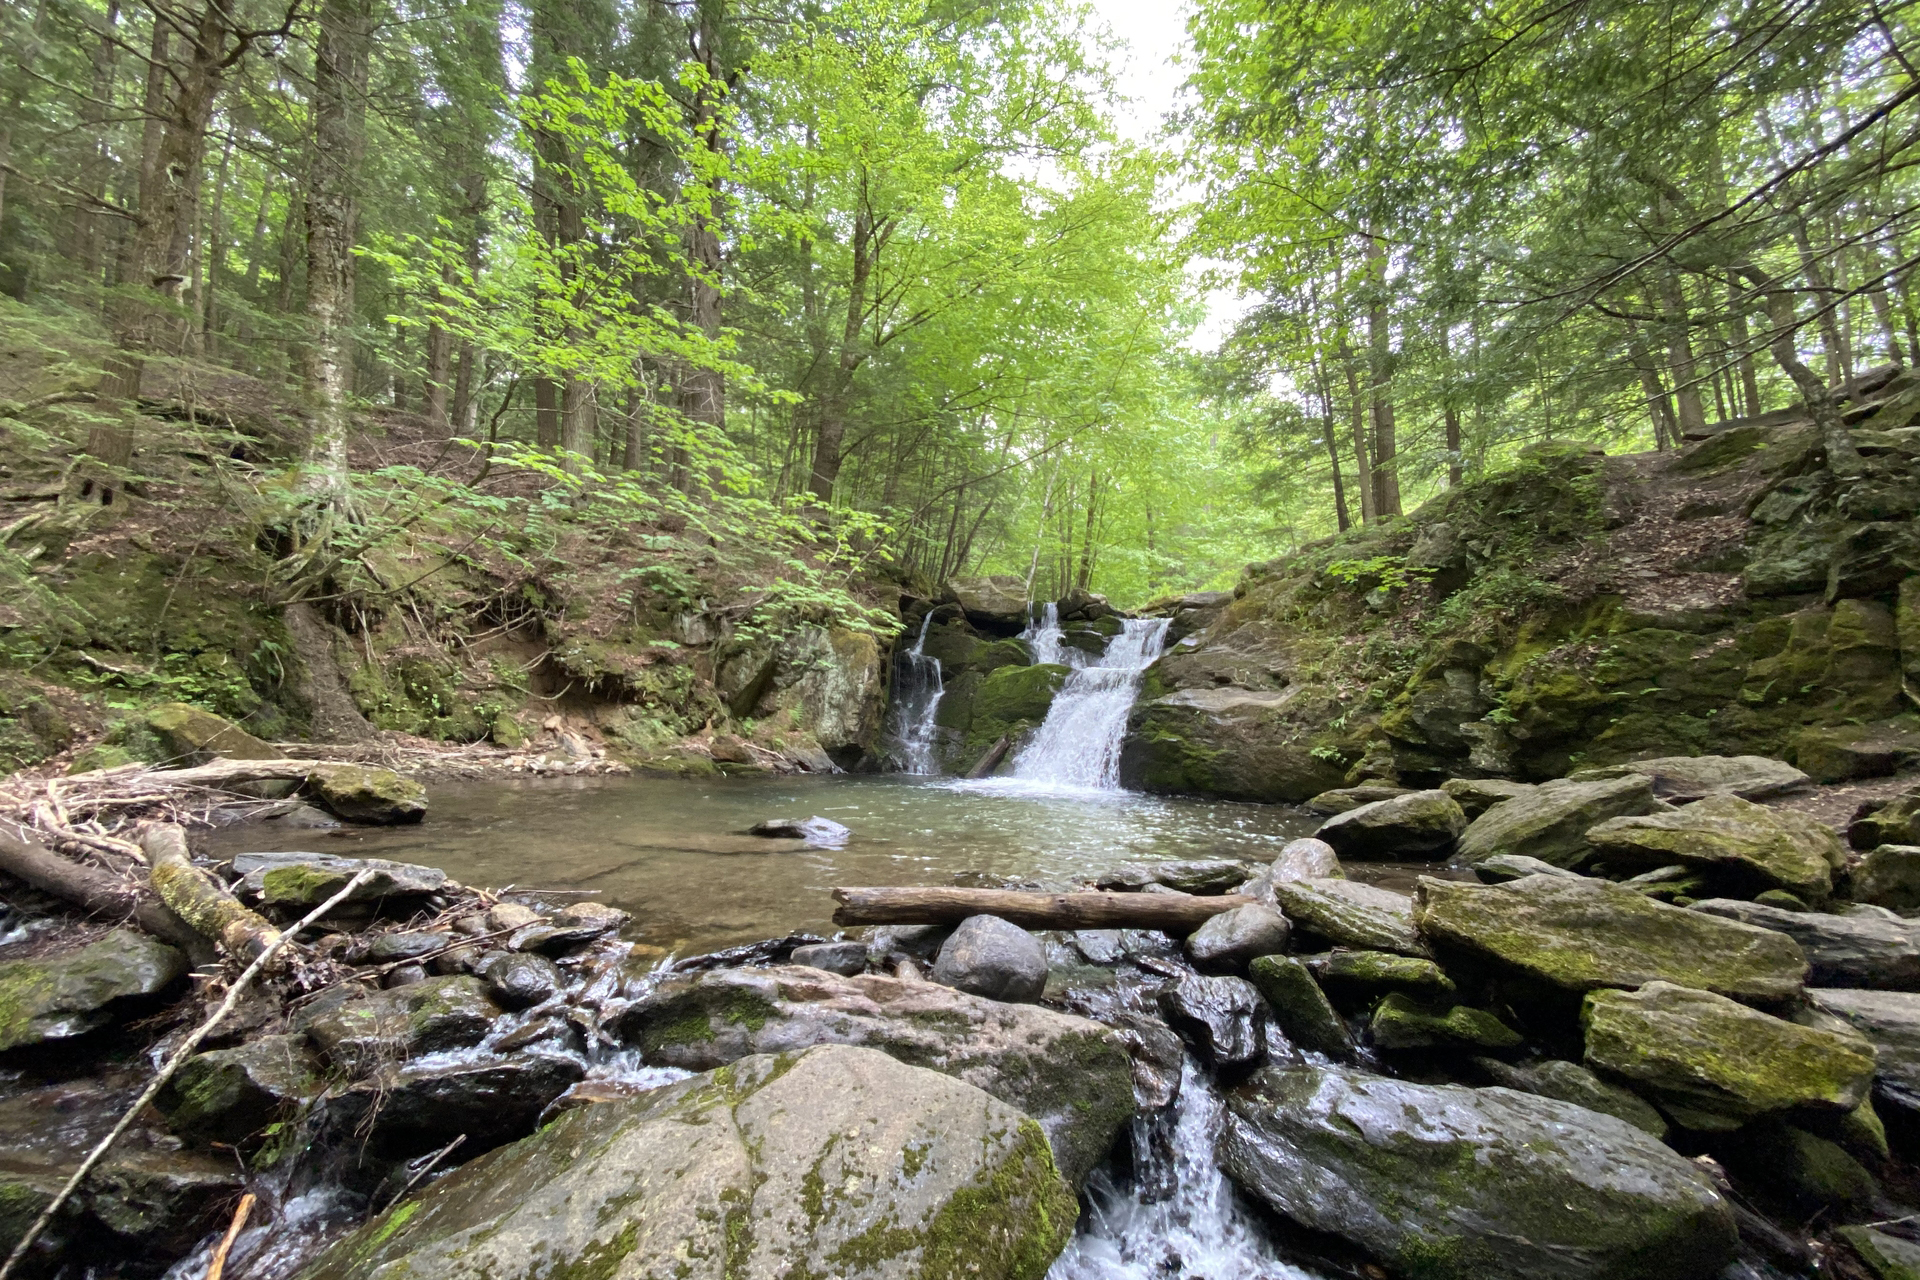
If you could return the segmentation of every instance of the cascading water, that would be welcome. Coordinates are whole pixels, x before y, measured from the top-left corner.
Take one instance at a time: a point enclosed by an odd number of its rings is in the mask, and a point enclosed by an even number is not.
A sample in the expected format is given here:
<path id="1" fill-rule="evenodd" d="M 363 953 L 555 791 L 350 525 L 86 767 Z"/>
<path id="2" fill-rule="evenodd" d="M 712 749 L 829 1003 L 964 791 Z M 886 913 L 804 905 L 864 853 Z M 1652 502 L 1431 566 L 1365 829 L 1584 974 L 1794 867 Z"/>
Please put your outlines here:
<path id="1" fill-rule="evenodd" d="M 924 620 L 914 645 L 903 654 L 901 667 L 897 674 L 894 698 L 894 736 L 899 745 L 905 773 L 930 776 L 937 771 L 933 752 L 937 710 L 944 693 L 943 673 L 939 659 L 925 654 L 924 648 L 933 616 L 931 609 Z"/>
<path id="2" fill-rule="evenodd" d="M 1077 668 L 1086 665 L 1089 656 L 1080 650 L 1064 644 L 1064 631 L 1059 622 L 1057 602 L 1047 602 L 1031 615 L 1028 626 L 1017 638 L 1027 643 L 1033 665 L 1049 664 L 1064 665 Z"/>
<path id="3" fill-rule="evenodd" d="M 1215 1143 L 1223 1121 L 1223 1105 L 1193 1061 L 1188 1060 L 1164 1151 L 1149 1130 L 1154 1121 L 1136 1120 L 1133 1186 L 1120 1186 L 1105 1169 L 1094 1172 L 1087 1186 L 1088 1211 L 1080 1230 L 1048 1272 L 1049 1280 L 1314 1280 L 1311 1274 L 1282 1262 L 1254 1220 L 1238 1205 L 1232 1185 L 1216 1166 Z"/>
<path id="4" fill-rule="evenodd" d="M 1118 790 L 1119 755 L 1128 717 L 1145 669 L 1160 656 L 1169 625 L 1168 619 L 1123 619 L 1123 631 L 1111 641 L 1104 655 L 1095 663 L 1072 671 L 1056 696 L 1042 725 L 1014 759 L 1012 777 L 1021 781 L 1061 787 Z"/>

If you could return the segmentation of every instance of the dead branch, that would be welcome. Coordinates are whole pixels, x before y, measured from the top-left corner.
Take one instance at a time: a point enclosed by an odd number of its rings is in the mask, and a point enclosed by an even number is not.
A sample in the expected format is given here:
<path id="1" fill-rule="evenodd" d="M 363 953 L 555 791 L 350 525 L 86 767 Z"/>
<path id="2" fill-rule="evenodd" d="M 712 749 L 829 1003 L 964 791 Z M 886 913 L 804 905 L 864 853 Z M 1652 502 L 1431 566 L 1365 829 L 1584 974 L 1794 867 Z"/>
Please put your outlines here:
<path id="1" fill-rule="evenodd" d="M 837 925 L 897 924 L 955 924 L 973 915 L 994 915 L 1029 929 L 1090 929 L 1135 928 L 1158 930 L 1185 937 L 1215 915 L 1255 901 L 1240 895 L 1202 896 L 1174 893 L 1044 892 L 911 887 L 899 888 L 839 888 L 831 890 L 838 905 L 833 918 Z"/>
<path id="2" fill-rule="evenodd" d="M 147 830 L 142 842 L 151 863 L 150 882 L 162 901 L 197 932 L 237 957 L 257 958 L 267 952 L 280 935 L 268 921 L 246 907 L 191 862 L 183 828 L 168 823 Z"/>
<path id="3" fill-rule="evenodd" d="M 0 821 L 0 870 L 51 895 L 94 914 L 132 920 L 148 932 L 175 945 L 190 946 L 200 943 L 199 935 L 163 903 L 153 900 L 125 881 L 58 856 L 34 840 L 28 831 L 11 822 Z"/>

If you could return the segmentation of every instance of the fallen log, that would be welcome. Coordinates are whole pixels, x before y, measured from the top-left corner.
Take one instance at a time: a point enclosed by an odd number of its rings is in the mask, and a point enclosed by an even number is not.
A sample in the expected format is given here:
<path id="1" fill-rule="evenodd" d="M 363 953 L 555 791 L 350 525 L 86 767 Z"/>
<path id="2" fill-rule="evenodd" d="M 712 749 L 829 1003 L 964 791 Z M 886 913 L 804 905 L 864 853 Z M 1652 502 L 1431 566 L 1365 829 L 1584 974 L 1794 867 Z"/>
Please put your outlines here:
<path id="1" fill-rule="evenodd" d="M 279 940 L 280 934 L 267 920 L 245 906 L 191 862 L 184 830 L 173 824 L 164 824 L 149 829 L 141 839 L 150 861 L 150 883 L 163 902 L 198 934 L 217 943 L 236 958 L 257 959 Z"/>
<path id="2" fill-rule="evenodd" d="M 202 942 L 198 934 L 169 908 L 118 878 L 59 856 L 32 839 L 24 829 L 12 823 L 0 823 L 0 871 L 89 913 L 132 920 L 149 933 L 168 942 L 194 949 Z"/>
<path id="3" fill-rule="evenodd" d="M 976 914 L 994 915 L 1025 928 L 1067 930 L 1121 928 L 1153 929 L 1184 937 L 1215 915 L 1256 901 L 1240 895 L 1202 896 L 1175 893 L 1047 892 L 916 887 L 835 887 L 831 892 L 838 905 L 833 918 L 836 925 L 909 924 L 954 924 Z"/>
<path id="4" fill-rule="evenodd" d="M 996 741 L 972 768 L 968 770 L 964 776 L 966 780 L 975 780 L 985 778 L 997 767 L 1007 754 L 1010 746 L 1010 738 L 1003 734 Z"/>

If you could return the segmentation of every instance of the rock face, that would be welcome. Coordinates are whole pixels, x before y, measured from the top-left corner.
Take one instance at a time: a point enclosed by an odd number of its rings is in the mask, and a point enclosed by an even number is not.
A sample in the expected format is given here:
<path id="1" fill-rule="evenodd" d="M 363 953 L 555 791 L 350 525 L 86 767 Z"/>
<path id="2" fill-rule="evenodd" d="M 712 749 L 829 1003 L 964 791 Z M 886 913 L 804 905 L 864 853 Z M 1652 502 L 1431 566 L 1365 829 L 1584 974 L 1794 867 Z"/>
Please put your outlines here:
<path id="1" fill-rule="evenodd" d="M 1121 779 L 1124 786 L 1160 793 L 1198 792 L 1242 799 L 1296 803 L 1343 784 L 1344 769 L 1314 754 L 1290 721 L 1304 697 L 1295 689 L 1280 691 L 1204 687 L 1183 689 L 1157 698 L 1144 697 L 1136 707 L 1121 758 Z"/>
<path id="2" fill-rule="evenodd" d="M 1031 933 L 996 916 L 977 915 L 964 920 L 942 944 L 931 975 L 934 981 L 986 999 L 1022 1003 L 1036 1002 L 1044 990 L 1048 971 L 1045 948 Z"/>
<path id="3" fill-rule="evenodd" d="M 1907 1112 L 1920 1114 L 1920 994 L 1815 988 L 1807 992 L 1814 1009 L 1840 1020 L 1867 1038 L 1875 1052 L 1877 1076 L 1875 1090 L 1877 1097 Z"/>
<path id="4" fill-rule="evenodd" d="M 1572 992 L 1666 981 L 1758 1003 L 1784 1003 L 1800 993 L 1808 967 L 1798 945 L 1784 934 L 1663 904 L 1609 882 L 1538 875 L 1499 885 L 1476 885 L 1421 878 L 1414 913 L 1422 932 L 1440 947 L 1457 948 L 1498 967 Z"/>
<path id="5" fill-rule="evenodd" d="M 359 871 L 370 869 L 376 874 L 355 889 L 350 901 L 375 901 L 386 898 L 427 895 L 439 890 L 446 880 L 445 873 L 436 868 L 376 859 L 352 859 L 323 853 L 246 853 L 233 858 L 232 870 L 242 878 L 236 888 L 240 894 L 274 905 L 311 909 L 338 893 Z"/>
<path id="6" fill-rule="evenodd" d="M 348 764 L 327 764 L 315 767 L 309 775 L 307 784 L 311 792 L 330 811 L 347 822 L 377 825 L 401 825 L 419 822 L 424 818 L 427 807 L 426 790 L 420 783 L 389 770 Z"/>
<path id="7" fill-rule="evenodd" d="M 108 1024 L 123 1004 L 158 994 L 186 972 L 186 961 L 180 952 L 132 929 L 116 929 L 97 941 L 77 949 L 33 958 L 0 963 L 0 1050 L 74 1037 Z"/>
<path id="8" fill-rule="evenodd" d="M 474 1162 L 335 1246 L 301 1274 L 302 1280 L 530 1280 L 537 1276 L 675 1276 L 693 1280 L 788 1274 L 872 1277 L 970 1275 L 986 1280 L 1039 1280 L 1071 1233 L 1079 1208 L 1034 1121 L 970 1085 L 866 1050 L 828 1045 L 793 1056 L 761 1056 L 627 1100 L 574 1109 L 536 1135 Z"/>
<path id="9" fill-rule="evenodd" d="M 885 710 L 885 661 L 876 637 L 868 633 L 835 628 L 815 632 L 808 637 L 815 652 L 805 674 L 796 684 L 801 722 L 837 766 L 850 769 L 861 764 L 882 733 Z"/>
<path id="10" fill-rule="evenodd" d="M 1786 1022 L 1711 993 L 1655 981 L 1636 991 L 1599 990 L 1588 995 L 1584 1011 L 1587 1064 L 1655 1094 L 1679 1123 L 1695 1129 L 1732 1129 L 1765 1114 L 1796 1111 L 1842 1113 L 1853 1110 L 1865 1099 L 1875 1071 L 1875 1054 L 1856 1038 Z"/>
<path id="11" fill-rule="evenodd" d="M 1728 794 L 1711 795 L 1674 812 L 1611 819 L 1592 828 L 1586 836 L 1597 857 L 1611 868 L 1636 869 L 1679 864 L 1713 870 L 1740 888 L 1755 892 L 1778 887 L 1805 898 L 1823 899 L 1832 889 L 1832 871 L 1846 863 L 1846 850 L 1826 825 L 1805 815 L 1771 809 Z"/>
<path id="12" fill-rule="evenodd" d="M 1468 825 L 1466 816 L 1452 796 L 1442 790 L 1414 792 L 1357 806 L 1329 819 L 1315 834 L 1344 858 L 1421 860 L 1449 851 Z"/>
<path id="13" fill-rule="evenodd" d="M 613 1029 L 644 1050 L 649 1062 L 703 1071 L 757 1053 L 793 1052 L 820 1044 L 850 1044 L 880 1049 L 902 1061 L 944 1072 L 978 1087 L 1039 1120 L 1060 1166 L 1076 1182 L 1104 1157 L 1120 1128 L 1134 1115 L 1131 1070 L 1126 1050 L 1114 1032 L 1095 1022 L 1031 1005 L 1003 1003 L 974 997 L 940 985 L 869 975 L 846 978 L 795 965 L 756 970 L 723 970 L 668 979 L 633 1004 Z"/>
<path id="14" fill-rule="evenodd" d="M 1395 952 L 1416 957 L 1430 957 L 1429 947 L 1414 926 L 1412 901 L 1407 896 L 1356 881 L 1323 878 L 1296 882 L 1276 882 L 1271 887 L 1282 910 L 1297 928 L 1336 945 Z"/>
<path id="15" fill-rule="evenodd" d="M 1337 1235 L 1369 1252 L 1397 1274 L 1440 1280 L 1692 1280 L 1714 1274 L 1732 1258 L 1737 1239 L 1732 1212 L 1704 1170 L 1623 1121 L 1559 1101 L 1509 1090 L 1420 1085 L 1336 1068 L 1265 1069 L 1229 1100 L 1229 1120 L 1219 1148 L 1222 1164 L 1239 1185 L 1277 1213 L 1311 1230 Z"/>
<path id="16" fill-rule="evenodd" d="M 1650 813 L 1656 805 L 1651 782 L 1645 775 L 1631 774 L 1618 778 L 1587 782 L 1547 781 L 1525 795 L 1493 805 L 1467 827 L 1459 840 L 1458 855 L 1470 864 L 1499 853 L 1535 857 L 1559 867 L 1575 868 L 1589 856 L 1585 832 L 1607 819 Z"/>
<path id="17" fill-rule="evenodd" d="M 1727 756 L 1665 757 L 1637 760 L 1624 764 L 1578 770 L 1568 776 L 1574 781 L 1606 780 L 1638 774 L 1652 778 L 1655 795 L 1665 799 L 1684 801 L 1715 795 L 1733 795 L 1750 801 L 1783 794 L 1809 784 L 1809 775 L 1781 761 L 1761 756 Z"/>
<path id="18" fill-rule="evenodd" d="M 1794 938 L 1805 954 L 1810 965 L 1809 984 L 1825 987 L 1859 987 L 1898 990 L 1920 990 L 1920 925 L 1866 909 L 1844 915 L 1792 910 L 1734 899 L 1711 899 L 1693 904 L 1693 910 L 1772 929 Z"/>
<path id="19" fill-rule="evenodd" d="M 1261 956 L 1270 956 L 1285 951 L 1289 937 L 1289 925 L 1285 916 L 1273 908 L 1257 903 L 1236 908 L 1213 916 L 1187 939 L 1187 949 L 1194 962 L 1203 967 L 1227 967 L 1243 965 Z"/>

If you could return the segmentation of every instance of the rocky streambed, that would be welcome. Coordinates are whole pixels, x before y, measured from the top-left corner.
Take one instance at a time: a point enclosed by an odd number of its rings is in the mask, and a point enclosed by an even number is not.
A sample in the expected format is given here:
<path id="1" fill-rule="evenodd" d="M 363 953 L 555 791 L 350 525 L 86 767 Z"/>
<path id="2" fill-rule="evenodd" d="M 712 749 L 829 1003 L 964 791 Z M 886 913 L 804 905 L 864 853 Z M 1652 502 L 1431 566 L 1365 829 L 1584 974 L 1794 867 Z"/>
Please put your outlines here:
<path id="1" fill-rule="evenodd" d="M 1094 881 L 1111 892 L 1217 897 L 1220 909 L 1187 938 L 1136 928 L 1031 933 L 995 917 L 780 938 L 679 960 L 622 938 L 623 914 L 578 895 L 481 892 L 424 866 L 293 853 L 245 855 L 207 867 L 242 900 L 283 923 L 298 918 L 369 867 L 376 873 L 202 1047 L 55 1219 L 21 1274 L 203 1277 L 244 1192 L 258 1198 L 223 1265 L 230 1278 L 690 1276 L 1366 1277 L 1666 1278 L 1912 1274 L 1920 1100 L 1920 919 L 1920 792 L 1861 813 L 1846 836 L 1776 803 L 1804 781 L 1777 761 L 1710 758 L 1650 761 L 1533 786 L 1462 779 L 1427 792 L 1376 787 L 1315 797 L 1328 822 L 1269 861 L 1207 859 L 1118 865 Z M 10 1246 L 233 976 L 126 926 L 90 924 L 17 894 L 0 954 L 0 1245 Z M 1346 876 L 1347 864 L 1424 858 L 1456 868 L 1401 893 Z"/>

